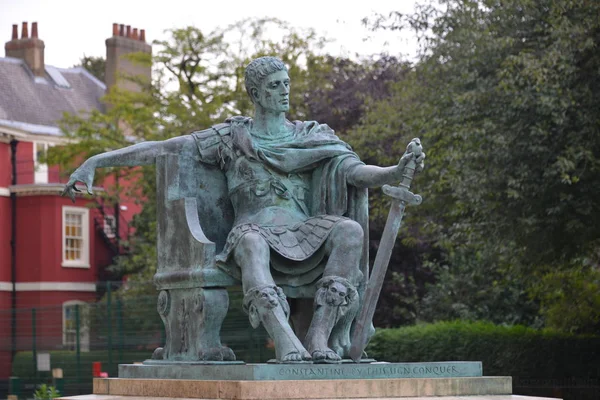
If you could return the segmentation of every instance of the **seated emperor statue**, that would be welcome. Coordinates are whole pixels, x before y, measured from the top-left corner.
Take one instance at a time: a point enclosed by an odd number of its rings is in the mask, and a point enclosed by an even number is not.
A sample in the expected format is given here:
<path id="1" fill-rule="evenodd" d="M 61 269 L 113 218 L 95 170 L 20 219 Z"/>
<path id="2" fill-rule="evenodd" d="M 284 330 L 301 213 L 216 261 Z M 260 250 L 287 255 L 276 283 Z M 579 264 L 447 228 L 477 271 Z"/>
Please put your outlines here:
<path id="1" fill-rule="evenodd" d="M 350 326 L 358 311 L 359 299 L 358 288 L 365 283 L 359 265 L 363 251 L 363 227 L 348 216 L 351 200 L 348 193 L 354 188 L 378 187 L 400 181 L 407 163 L 416 156 L 412 153 L 405 153 L 397 165 L 389 167 L 365 165 L 345 142 L 340 140 L 328 126 L 314 122 L 290 122 L 284 117 L 289 108 L 290 79 L 283 61 L 273 57 L 262 57 L 252 61 L 245 70 L 245 88 L 255 107 L 254 118 L 234 117 L 210 129 L 160 142 L 146 142 L 91 157 L 72 174 L 64 193 L 74 198 L 75 183 L 79 181 L 92 188 L 95 167 L 152 165 L 159 154 L 193 152 L 198 161 L 220 167 L 226 176 L 229 194 L 235 214 L 234 223 L 223 250 L 217 257 L 217 263 L 237 269 L 241 277 L 244 294 L 243 306 L 255 328 L 262 323 L 274 341 L 277 360 L 284 363 L 308 361 L 335 363 L 348 354 Z M 288 322 L 290 308 L 282 289 L 275 284 L 274 274 L 286 275 L 296 279 L 307 279 L 307 283 L 317 281 L 313 315 L 305 337 L 298 339 Z M 422 170 L 424 154 L 415 159 L 418 171 Z M 324 266 L 322 275 L 311 274 L 319 265 Z"/>

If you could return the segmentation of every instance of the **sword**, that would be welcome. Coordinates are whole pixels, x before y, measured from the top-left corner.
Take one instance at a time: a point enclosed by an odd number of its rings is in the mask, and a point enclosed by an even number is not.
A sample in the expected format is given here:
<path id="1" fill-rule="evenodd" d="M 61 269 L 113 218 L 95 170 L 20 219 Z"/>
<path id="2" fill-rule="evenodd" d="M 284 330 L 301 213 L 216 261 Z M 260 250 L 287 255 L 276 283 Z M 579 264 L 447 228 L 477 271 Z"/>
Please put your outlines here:
<path id="1" fill-rule="evenodd" d="M 407 152 L 412 152 L 415 156 L 406 164 L 402 179 L 398 187 L 393 187 L 385 184 L 382 189 L 385 194 L 391 197 L 390 210 L 375 259 L 371 276 L 367 284 L 360 313 L 355 323 L 351 341 L 350 356 L 354 362 L 359 362 L 370 338 L 372 320 L 384 280 L 393 248 L 403 217 L 406 205 L 419 205 L 422 201 L 421 196 L 413 194 L 409 191 L 416 169 L 416 158 L 422 154 L 421 139 L 415 138 L 407 145 Z"/>

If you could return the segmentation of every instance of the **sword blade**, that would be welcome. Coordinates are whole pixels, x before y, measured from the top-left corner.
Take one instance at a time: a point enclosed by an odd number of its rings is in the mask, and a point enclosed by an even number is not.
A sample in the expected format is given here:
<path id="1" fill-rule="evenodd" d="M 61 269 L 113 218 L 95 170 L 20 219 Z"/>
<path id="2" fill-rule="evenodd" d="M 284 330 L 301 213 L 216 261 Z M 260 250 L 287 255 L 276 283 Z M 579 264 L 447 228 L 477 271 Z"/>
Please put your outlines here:
<path id="1" fill-rule="evenodd" d="M 406 206 L 405 202 L 396 199 L 392 199 L 388 216 L 370 277 L 369 283 L 365 291 L 363 304 L 359 315 L 356 321 L 351 341 L 350 356 L 355 362 L 359 362 L 361 358 L 369 337 L 371 323 L 379 297 L 388 265 L 402 220 Z"/>

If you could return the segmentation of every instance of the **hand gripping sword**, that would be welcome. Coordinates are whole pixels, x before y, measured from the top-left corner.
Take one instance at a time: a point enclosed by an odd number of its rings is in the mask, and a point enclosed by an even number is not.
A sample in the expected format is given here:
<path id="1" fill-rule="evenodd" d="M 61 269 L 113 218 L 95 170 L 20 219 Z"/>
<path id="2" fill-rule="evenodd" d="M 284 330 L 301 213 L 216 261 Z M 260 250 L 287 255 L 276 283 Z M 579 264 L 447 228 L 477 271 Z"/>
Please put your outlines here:
<path id="1" fill-rule="evenodd" d="M 374 263 L 372 273 L 367 285 L 361 310 L 354 327 L 351 341 L 350 356 L 354 362 L 359 362 L 370 337 L 370 329 L 375 310 L 391 255 L 403 217 L 406 205 L 419 205 L 422 201 L 421 196 L 413 194 L 409 190 L 417 167 L 415 159 L 423 153 L 420 139 L 414 138 L 407 147 L 407 152 L 414 154 L 413 158 L 406 164 L 401 182 L 397 188 L 386 184 L 382 188 L 384 193 L 392 198 L 389 215 L 382 235 L 379 248 Z"/>

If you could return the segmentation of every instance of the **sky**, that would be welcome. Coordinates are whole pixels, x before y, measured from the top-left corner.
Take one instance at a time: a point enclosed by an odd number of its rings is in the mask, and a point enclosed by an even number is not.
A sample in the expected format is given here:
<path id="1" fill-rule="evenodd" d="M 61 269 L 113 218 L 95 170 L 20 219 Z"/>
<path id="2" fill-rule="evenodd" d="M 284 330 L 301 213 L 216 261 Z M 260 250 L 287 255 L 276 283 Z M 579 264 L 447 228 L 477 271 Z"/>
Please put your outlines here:
<path id="1" fill-rule="evenodd" d="M 414 56 L 416 44 L 411 35 L 386 32 L 372 33 L 362 26 L 361 20 L 376 13 L 387 14 L 391 11 L 410 12 L 416 0 L 378 0 L 356 1 L 320 0 L 283 1 L 265 0 L 211 0 L 101 0 L 97 1 L 81 0 L 0 0 L 0 41 L 5 43 L 11 39 L 12 25 L 18 23 L 20 36 L 22 22 L 28 21 L 31 35 L 31 22 L 38 22 L 39 37 L 45 43 L 45 64 L 65 68 L 78 64 L 81 56 L 105 56 L 105 39 L 112 35 L 112 23 L 119 23 L 146 30 L 146 41 L 166 38 L 165 30 L 193 25 L 206 32 L 223 27 L 247 17 L 275 17 L 288 22 L 292 26 L 300 28 L 313 28 L 322 35 L 333 40 L 324 50 L 331 55 L 352 57 L 356 54 L 366 55 L 384 52 L 394 55 L 403 55 L 410 58 Z"/>

